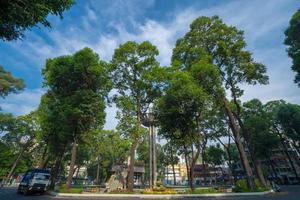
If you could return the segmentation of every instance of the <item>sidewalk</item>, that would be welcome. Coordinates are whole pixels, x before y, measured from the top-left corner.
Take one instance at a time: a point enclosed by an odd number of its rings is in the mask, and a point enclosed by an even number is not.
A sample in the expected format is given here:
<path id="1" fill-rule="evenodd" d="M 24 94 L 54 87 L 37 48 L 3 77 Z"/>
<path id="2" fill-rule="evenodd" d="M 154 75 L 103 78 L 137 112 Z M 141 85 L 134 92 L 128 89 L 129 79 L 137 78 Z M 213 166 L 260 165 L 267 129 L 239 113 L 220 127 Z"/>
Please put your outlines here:
<path id="1" fill-rule="evenodd" d="M 165 198 L 165 199 L 178 198 L 198 197 L 221 197 L 240 196 L 260 196 L 269 194 L 274 192 L 271 189 L 270 191 L 262 192 L 239 193 L 225 193 L 205 194 L 181 194 L 163 195 L 153 194 L 155 195 L 149 194 L 90 194 L 86 193 L 80 194 L 64 193 L 48 192 L 49 195 L 60 197 L 115 197 L 122 198 L 122 197 L 126 198 L 131 197 L 145 199 L 151 199 L 156 198 L 160 199 Z"/>

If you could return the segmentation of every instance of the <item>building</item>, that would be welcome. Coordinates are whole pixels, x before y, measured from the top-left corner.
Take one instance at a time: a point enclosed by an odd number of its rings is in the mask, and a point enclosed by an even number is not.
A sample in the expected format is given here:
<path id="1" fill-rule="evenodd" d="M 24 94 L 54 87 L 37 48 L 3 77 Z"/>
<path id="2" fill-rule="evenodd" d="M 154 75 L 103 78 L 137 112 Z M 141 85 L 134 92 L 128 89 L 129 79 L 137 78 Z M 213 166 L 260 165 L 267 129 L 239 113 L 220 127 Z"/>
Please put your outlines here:
<path id="1" fill-rule="evenodd" d="M 184 163 L 180 163 L 175 165 L 174 166 L 174 172 L 173 170 L 173 166 L 171 165 L 167 166 L 164 171 L 165 176 L 164 179 L 164 184 L 167 185 L 183 185 L 187 184 L 187 173 L 186 166 Z M 175 184 L 174 181 L 174 174 L 175 176 Z"/>

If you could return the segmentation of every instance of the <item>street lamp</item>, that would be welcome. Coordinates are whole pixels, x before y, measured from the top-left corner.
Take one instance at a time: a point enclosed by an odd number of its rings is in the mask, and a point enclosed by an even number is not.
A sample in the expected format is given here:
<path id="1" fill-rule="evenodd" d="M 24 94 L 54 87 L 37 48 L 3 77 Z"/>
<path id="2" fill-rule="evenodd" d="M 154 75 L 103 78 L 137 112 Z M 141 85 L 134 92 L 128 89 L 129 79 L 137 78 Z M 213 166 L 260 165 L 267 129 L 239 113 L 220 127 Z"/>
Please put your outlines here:
<path id="1" fill-rule="evenodd" d="M 151 112 L 147 113 L 146 113 L 144 117 L 143 124 L 144 126 L 149 127 L 149 142 L 150 152 L 149 150 L 150 156 L 150 188 L 154 188 L 156 185 L 156 180 L 157 176 L 156 172 L 157 168 L 156 163 L 156 136 L 154 122 L 155 124 L 154 114 Z"/>

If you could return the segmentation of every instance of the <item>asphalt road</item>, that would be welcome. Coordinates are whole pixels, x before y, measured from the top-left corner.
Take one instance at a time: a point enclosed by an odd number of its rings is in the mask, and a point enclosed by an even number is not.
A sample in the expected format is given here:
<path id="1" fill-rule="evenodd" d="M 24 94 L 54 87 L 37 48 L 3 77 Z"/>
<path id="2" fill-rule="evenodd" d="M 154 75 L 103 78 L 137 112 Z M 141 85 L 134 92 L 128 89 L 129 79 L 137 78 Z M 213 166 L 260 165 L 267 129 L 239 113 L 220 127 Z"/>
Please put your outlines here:
<path id="1" fill-rule="evenodd" d="M 40 194 L 34 195 L 24 196 L 16 193 L 16 188 L 0 188 L 0 200 L 74 200 L 72 199 L 79 200 L 90 200 L 88 199 L 97 200 L 105 200 L 109 199 L 113 200 L 117 200 L 140 199 L 138 198 L 117 198 L 111 197 L 113 198 L 101 197 L 92 197 L 94 198 L 88 197 L 81 198 L 77 197 L 55 197 L 47 195 L 38 195 Z M 188 198 L 195 200 L 195 199 L 216 200 L 270 200 L 300 200 L 300 186 L 287 186 L 282 188 L 283 190 L 282 192 L 258 197 L 259 196 L 239 197 L 230 197 L 204 198 Z"/>

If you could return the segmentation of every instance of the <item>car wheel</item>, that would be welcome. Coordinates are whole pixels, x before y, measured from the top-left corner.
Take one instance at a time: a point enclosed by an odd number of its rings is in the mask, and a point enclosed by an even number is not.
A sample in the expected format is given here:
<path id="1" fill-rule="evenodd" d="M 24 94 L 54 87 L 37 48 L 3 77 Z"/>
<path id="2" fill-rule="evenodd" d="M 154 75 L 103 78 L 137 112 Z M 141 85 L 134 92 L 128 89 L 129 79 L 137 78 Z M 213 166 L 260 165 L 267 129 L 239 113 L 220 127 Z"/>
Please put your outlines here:
<path id="1" fill-rule="evenodd" d="M 29 194 L 29 190 L 27 189 L 26 188 L 23 192 L 23 195 L 26 196 Z"/>

